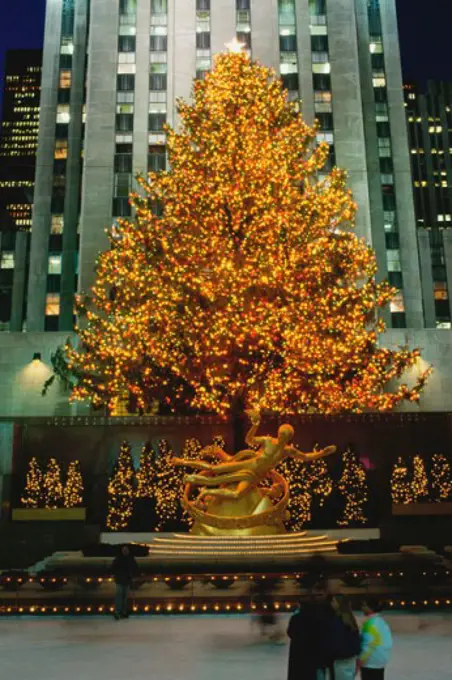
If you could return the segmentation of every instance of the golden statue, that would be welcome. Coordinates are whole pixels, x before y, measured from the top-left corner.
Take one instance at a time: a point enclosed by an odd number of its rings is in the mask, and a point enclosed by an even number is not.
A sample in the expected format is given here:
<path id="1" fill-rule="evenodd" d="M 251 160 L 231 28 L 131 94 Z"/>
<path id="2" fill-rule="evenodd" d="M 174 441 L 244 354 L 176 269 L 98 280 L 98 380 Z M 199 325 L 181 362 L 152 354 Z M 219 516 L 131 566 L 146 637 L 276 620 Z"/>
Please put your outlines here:
<path id="1" fill-rule="evenodd" d="M 246 437 L 246 442 L 250 447 L 259 446 L 257 450 L 249 449 L 230 456 L 219 447 L 211 446 L 202 450 L 200 456 L 208 459 L 216 458 L 221 460 L 216 464 L 202 460 L 173 459 L 174 465 L 190 467 L 203 473 L 186 475 L 186 485 L 182 502 L 184 507 L 194 520 L 192 533 L 207 535 L 261 535 L 285 533 L 284 523 L 289 497 L 288 483 L 274 468 L 287 457 L 306 463 L 334 454 L 336 446 L 330 446 L 322 450 L 304 454 L 289 443 L 294 437 L 294 428 L 287 424 L 280 426 L 276 439 L 269 436 L 255 436 L 261 421 L 257 411 L 248 411 L 252 425 Z M 200 489 L 198 496 L 193 501 L 192 493 Z"/>

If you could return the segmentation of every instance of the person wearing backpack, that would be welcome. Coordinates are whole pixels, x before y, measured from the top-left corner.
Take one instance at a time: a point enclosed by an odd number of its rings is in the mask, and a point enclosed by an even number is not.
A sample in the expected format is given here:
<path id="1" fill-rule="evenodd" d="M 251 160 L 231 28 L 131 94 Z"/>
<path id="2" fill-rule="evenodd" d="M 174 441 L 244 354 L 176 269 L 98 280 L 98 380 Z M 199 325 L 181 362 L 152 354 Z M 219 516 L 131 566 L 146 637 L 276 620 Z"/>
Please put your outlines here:
<path id="1" fill-rule="evenodd" d="M 334 680 L 354 680 L 356 674 L 357 664 L 361 649 L 361 642 L 359 628 L 352 609 L 350 602 L 347 598 L 340 596 L 332 597 L 331 604 L 335 615 L 331 621 L 331 644 L 332 654 L 334 661 Z"/>

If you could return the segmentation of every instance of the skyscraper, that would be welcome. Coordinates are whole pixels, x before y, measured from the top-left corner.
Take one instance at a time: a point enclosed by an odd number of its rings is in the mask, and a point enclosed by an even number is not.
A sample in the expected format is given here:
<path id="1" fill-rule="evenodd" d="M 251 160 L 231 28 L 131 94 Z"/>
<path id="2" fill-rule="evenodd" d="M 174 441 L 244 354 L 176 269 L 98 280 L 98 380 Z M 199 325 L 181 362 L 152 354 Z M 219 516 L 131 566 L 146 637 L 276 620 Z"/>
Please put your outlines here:
<path id="1" fill-rule="evenodd" d="M 451 328 L 452 310 L 451 303 L 452 287 L 452 84 L 443 82 L 429 82 L 426 91 L 414 85 L 405 85 L 405 103 L 408 123 L 414 194 L 422 277 L 424 306 L 427 325 L 440 328 Z"/>
<path id="2" fill-rule="evenodd" d="M 215 53 L 226 50 L 225 46 L 235 35 L 254 57 L 279 72 L 292 100 L 299 102 L 307 122 L 320 121 L 318 137 L 331 145 L 330 164 L 336 163 L 349 171 L 350 183 L 359 206 L 357 232 L 372 243 L 378 257 L 380 277 L 388 277 L 400 291 L 391 308 L 390 324 L 395 327 L 423 328 L 424 322 L 395 9 L 394 0 L 121 0 L 56 0 L 48 1 L 43 69 L 43 91 L 27 310 L 27 330 L 70 330 L 73 325 L 73 296 L 77 289 L 88 290 L 93 281 L 97 253 L 106 247 L 105 230 L 117 216 L 129 215 L 128 195 L 136 172 L 165 167 L 164 123 L 177 124 L 176 97 L 189 98 L 193 77 L 202 77 L 211 68 Z"/>
<path id="3" fill-rule="evenodd" d="M 24 306 L 29 239 L 32 222 L 32 208 L 36 155 L 38 136 L 42 50 L 12 50 L 7 52 L 6 58 L 3 97 L 3 116 L 0 132 L 0 328 L 6 330 L 22 330 L 22 323 L 25 310 Z"/>

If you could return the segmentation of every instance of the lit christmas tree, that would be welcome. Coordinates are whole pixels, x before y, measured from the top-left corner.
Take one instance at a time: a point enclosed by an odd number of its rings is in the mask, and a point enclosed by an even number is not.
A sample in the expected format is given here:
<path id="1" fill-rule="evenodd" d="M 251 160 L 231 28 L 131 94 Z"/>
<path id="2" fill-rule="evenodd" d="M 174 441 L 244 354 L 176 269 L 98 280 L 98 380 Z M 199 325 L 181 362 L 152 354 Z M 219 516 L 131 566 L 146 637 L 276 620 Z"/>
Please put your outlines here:
<path id="1" fill-rule="evenodd" d="M 311 521 L 312 515 L 312 493 L 311 486 L 312 480 L 309 471 L 310 466 L 306 465 L 301 465 L 292 459 L 288 458 L 278 467 L 278 471 L 285 477 L 289 484 L 290 493 L 288 510 L 289 512 L 289 518 L 286 523 L 287 530 L 296 531 L 301 531 L 306 524 Z"/>
<path id="2" fill-rule="evenodd" d="M 77 507 L 83 505 L 83 494 L 84 490 L 82 474 L 81 473 L 79 461 L 74 461 L 69 464 L 66 482 L 64 489 L 63 497 L 64 507 L 69 508 Z"/>
<path id="3" fill-rule="evenodd" d="M 429 496 L 429 488 L 428 479 L 423 459 L 418 455 L 416 455 L 413 460 L 412 490 L 414 502 L 427 500 Z"/>
<path id="4" fill-rule="evenodd" d="M 238 414 L 247 406 L 280 413 L 388 411 L 404 400 L 417 402 L 429 371 L 423 372 L 411 388 L 401 383 L 392 393 L 389 386 L 418 361 L 418 349 L 394 351 L 379 347 L 378 338 L 385 326 L 378 313 L 396 294 L 387 283 L 376 284 L 376 258 L 371 248 L 353 233 L 356 206 L 346 185 L 346 173 L 336 168 L 326 176 L 319 176 L 328 156 L 328 145 L 316 143 L 318 129 L 305 123 L 272 70 L 250 60 L 246 53 L 219 54 L 212 72 L 194 85 L 194 104 L 179 103 L 180 129 L 168 129 L 167 144 L 170 170 L 140 178 L 141 193 L 130 196 L 137 217 L 133 220 L 119 219 L 110 233 L 110 249 L 99 257 L 96 282 L 89 296 L 80 299 L 80 314 L 86 314 L 86 324 L 79 331 L 80 349 L 66 347 L 70 369 L 79 380 L 72 396 L 112 410 L 117 398 L 128 393 L 132 407 L 147 413 L 156 399 L 169 412 L 197 411 Z"/>
<path id="5" fill-rule="evenodd" d="M 333 481 L 329 473 L 328 466 L 325 459 L 320 459 L 315 461 L 308 466 L 309 475 L 311 482 L 311 489 L 313 494 L 317 497 L 320 507 L 322 507 L 327 499 L 331 494 L 333 490 Z"/>
<path id="6" fill-rule="evenodd" d="M 140 459 L 139 468 L 136 474 L 137 488 L 137 492 L 136 494 L 138 498 L 152 498 L 154 495 L 155 473 L 155 455 L 151 443 L 146 443 L 143 447 L 141 452 Z"/>
<path id="7" fill-rule="evenodd" d="M 133 511 L 134 489 L 134 468 L 130 445 L 125 440 L 121 446 L 120 453 L 111 479 L 108 486 L 108 496 L 109 494 L 108 506 L 107 527 L 114 531 L 118 531 L 127 529 Z"/>
<path id="8" fill-rule="evenodd" d="M 44 502 L 43 487 L 43 475 L 39 463 L 35 457 L 30 460 L 26 478 L 26 483 L 23 495 L 21 499 L 21 503 L 28 508 L 35 508 L 42 507 Z"/>
<path id="9" fill-rule="evenodd" d="M 391 486 L 392 500 L 393 504 L 409 504 L 414 502 L 414 498 L 408 467 L 405 461 L 404 462 L 400 457 L 394 466 L 391 478 Z"/>
<path id="10" fill-rule="evenodd" d="M 432 459 L 431 478 L 432 499 L 436 502 L 441 502 L 449 500 L 452 496 L 452 474 L 450 461 L 442 454 L 435 454 Z"/>
<path id="11" fill-rule="evenodd" d="M 180 518 L 181 512 L 180 500 L 183 476 L 183 471 L 172 464 L 172 458 L 175 456 L 167 440 L 160 440 L 158 448 L 158 453 L 155 466 L 156 478 L 156 482 L 154 490 L 155 508 L 157 519 L 156 531 L 161 531 L 169 522 L 174 521 Z"/>
<path id="12" fill-rule="evenodd" d="M 368 498 L 368 488 L 365 470 L 356 453 L 349 449 L 343 455 L 343 465 L 342 474 L 338 484 L 339 490 L 345 501 L 345 505 L 342 518 L 337 523 L 342 526 L 347 526 L 351 524 L 364 524 L 368 521 L 364 511 Z"/>
<path id="13" fill-rule="evenodd" d="M 55 458 L 51 458 L 48 463 L 46 471 L 43 480 L 43 487 L 44 503 L 45 507 L 51 509 L 63 506 L 63 485 L 61 479 L 61 471 L 60 466 Z"/>

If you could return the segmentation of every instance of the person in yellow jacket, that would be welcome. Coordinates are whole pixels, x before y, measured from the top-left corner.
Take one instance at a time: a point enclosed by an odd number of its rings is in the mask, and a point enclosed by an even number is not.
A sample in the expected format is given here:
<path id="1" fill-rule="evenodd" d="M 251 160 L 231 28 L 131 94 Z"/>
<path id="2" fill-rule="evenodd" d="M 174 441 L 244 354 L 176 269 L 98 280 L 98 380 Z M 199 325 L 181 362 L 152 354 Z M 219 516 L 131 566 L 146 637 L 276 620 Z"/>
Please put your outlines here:
<path id="1" fill-rule="evenodd" d="M 366 618 L 365 619 L 361 629 L 361 653 L 358 662 L 358 667 L 361 671 L 361 676 L 362 680 L 383 680 L 385 675 L 385 669 L 390 659 L 393 643 L 390 627 L 380 614 L 382 608 L 379 602 L 369 597 L 362 605 L 362 610 Z"/>

